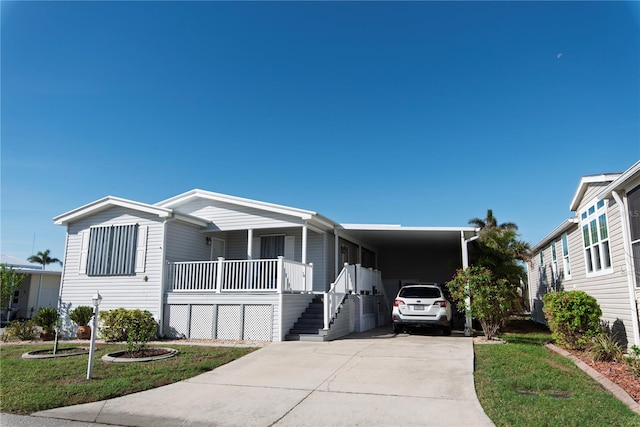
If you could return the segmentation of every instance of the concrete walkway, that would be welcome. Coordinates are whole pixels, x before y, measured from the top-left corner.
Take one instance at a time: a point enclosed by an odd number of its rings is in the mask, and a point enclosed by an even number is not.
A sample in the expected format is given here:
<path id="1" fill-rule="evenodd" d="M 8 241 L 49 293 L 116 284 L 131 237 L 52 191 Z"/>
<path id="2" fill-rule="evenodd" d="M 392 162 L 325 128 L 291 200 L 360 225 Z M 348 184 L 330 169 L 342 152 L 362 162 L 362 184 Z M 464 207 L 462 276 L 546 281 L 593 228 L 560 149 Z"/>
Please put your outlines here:
<path id="1" fill-rule="evenodd" d="M 273 343 L 229 364 L 185 381 L 115 399 L 37 412 L 32 416 L 125 426 L 361 426 L 493 426 L 483 411 L 475 394 L 473 378 L 473 339 L 454 334 L 453 336 L 392 334 L 388 327 L 325 343 L 291 342 Z"/>

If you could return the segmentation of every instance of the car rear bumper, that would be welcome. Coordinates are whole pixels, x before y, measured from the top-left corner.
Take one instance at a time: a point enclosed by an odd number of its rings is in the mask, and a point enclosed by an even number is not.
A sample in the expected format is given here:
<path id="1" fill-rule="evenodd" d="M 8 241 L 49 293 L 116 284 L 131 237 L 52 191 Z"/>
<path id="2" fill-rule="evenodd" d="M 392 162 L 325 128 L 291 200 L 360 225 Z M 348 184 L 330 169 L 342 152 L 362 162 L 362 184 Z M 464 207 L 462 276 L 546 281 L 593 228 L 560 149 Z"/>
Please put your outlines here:
<path id="1" fill-rule="evenodd" d="M 451 319 L 448 319 L 447 316 L 408 316 L 400 314 L 393 313 L 392 318 L 393 323 L 397 325 L 410 326 L 450 326 L 451 322 Z"/>

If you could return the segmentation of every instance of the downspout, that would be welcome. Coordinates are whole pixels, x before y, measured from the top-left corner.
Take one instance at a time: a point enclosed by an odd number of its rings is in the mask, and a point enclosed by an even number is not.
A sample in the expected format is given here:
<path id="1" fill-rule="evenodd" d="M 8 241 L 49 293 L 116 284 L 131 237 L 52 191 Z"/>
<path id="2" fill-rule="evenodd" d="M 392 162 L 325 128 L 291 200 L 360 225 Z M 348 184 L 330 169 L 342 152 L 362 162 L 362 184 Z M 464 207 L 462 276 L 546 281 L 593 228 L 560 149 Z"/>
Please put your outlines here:
<path id="1" fill-rule="evenodd" d="M 337 229 L 334 229 L 334 281 L 336 277 L 337 278 L 339 271 L 339 239 L 339 235 Z"/>
<path id="2" fill-rule="evenodd" d="M 629 298 L 631 305 L 633 333 L 634 341 L 635 345 L 640 345 L 640 334 L 638 318 L 638 311 L 635 290 L 635 282 L 633 272 L 635 271 L 631 261 L 632 257 L 631 246 L 629 238 L 630 234 L 629 218 L 626 212 L 624 203 L 619 194 L 615 190 L 611 193 L 619 207 L 619 211 L 621 216 L 621 220 L 623 240 L 623 247 L 625 255 L 625 261 L 628 274 L 627 275 L 628 280 Z"/>

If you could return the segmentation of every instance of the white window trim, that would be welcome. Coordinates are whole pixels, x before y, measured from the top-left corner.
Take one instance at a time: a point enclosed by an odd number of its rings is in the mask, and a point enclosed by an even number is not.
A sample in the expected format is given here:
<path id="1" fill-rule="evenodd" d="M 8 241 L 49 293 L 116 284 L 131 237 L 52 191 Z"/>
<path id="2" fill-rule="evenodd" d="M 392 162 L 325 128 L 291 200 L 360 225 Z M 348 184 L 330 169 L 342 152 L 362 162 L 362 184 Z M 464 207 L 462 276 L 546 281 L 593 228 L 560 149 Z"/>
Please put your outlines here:
<path id="1" fill-rule="evenodd" d="M 600 208 L 597 207 L 598 199 L 594 199 L 583 209 L 579 212 L 580 224 L 580 231 L 582 243 L 582 250 L 586 277 L 590 278 L 608 275 L 614 273 L 613 258 L 611 252 L 611 246 L 610 221 L 608 209 L 608 201 L 603 199 L 604 205 Z M 595 246 L 592 242 L 587 249 L 585 243 L 583 227 L 586 225 L 588 228 L 588 232 L 591 240 L 591 229 L 590 223 L 595 220 L 596 222 L 596 229 L 598 233 L 598 241 L 597 245 L 600 250 L 601 263 L 604 263 L 603 247 L 602 243 L 604 239 L 600 236 L 599 217 L 604 213 L 606 216 L 607 238 L 605 240 L 609 242 L 609 251 L 610 267 L 603 267 L 599 270 L 589 271 L 589 266 L 587 258 L 586 250 Z M 588 212 L 591 207 L 596 208 L 592 214 Z M 583 213 L 587 213 L 586 218 L 583 218 Z"/>
<path id="2" fill-rule="evenodd" d="M 563 271 L 563 280 L 571 280 L 571 259 L 569 251 L 568 239 L 569 237 L 567 232 L 562 234 L 560 240 L 560 244 L 562 249 Z M 565 248 L 564 241 L 562 236 L 566 236 L 567 247 Z M 564 253 L 565 249 L 566 249 L 567 254 L 565 257 Z M 566 267 L 569 266 L 569 268 Z M 569 271 L 569 273 L 566 272 Z"/>

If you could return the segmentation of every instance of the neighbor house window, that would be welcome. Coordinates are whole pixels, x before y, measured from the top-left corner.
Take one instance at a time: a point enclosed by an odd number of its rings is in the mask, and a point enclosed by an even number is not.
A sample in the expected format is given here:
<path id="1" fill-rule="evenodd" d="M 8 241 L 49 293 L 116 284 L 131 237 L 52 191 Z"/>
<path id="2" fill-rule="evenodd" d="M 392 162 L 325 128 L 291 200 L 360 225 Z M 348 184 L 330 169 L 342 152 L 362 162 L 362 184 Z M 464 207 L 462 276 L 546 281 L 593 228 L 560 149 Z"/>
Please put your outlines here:
<path id="1" fill-rule="evenodd" d="M 136 268 L 136 254 L 138 231 L 138 224 L 134 225 L 108 226 L 91 228 L 89 234 L 86 273 L 90 276 L 119 276 L 134 275 Z"/>
<path id="2" fill-rule="evenodd" d="M 603 273 L 612 271 L 607 215 L 606 210 L 606 203 L 602 200 L 588 207 L 581 215 L 581 223 L 585 255 L 585 260 L 587 272 L 587 276 L 594 274 Z"/>
<path id="3" fill-rule="evenodd" d="M 634 266 L 635 270 L 635 276 L 636 286 L 640 288 L 640 187 L 637 187 L 627 194 L 627 199 L 629 214 L 630 234 Z"/>
<path id="4" fill-rule="evenodd" d="M 571 279 L 571 269 L 569 255 L 568 240 L 567 233 L 564 233 L 561 238 L 563 255 L 563 264 L 564 270 L 563 275 L 565 280 Z"/>

